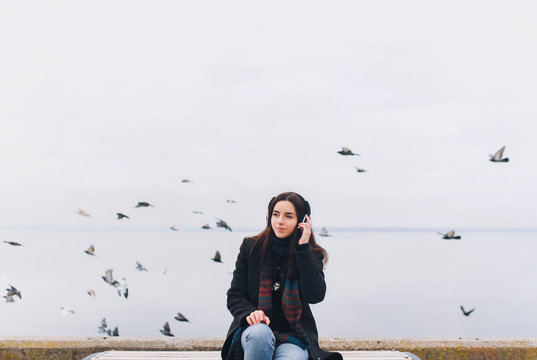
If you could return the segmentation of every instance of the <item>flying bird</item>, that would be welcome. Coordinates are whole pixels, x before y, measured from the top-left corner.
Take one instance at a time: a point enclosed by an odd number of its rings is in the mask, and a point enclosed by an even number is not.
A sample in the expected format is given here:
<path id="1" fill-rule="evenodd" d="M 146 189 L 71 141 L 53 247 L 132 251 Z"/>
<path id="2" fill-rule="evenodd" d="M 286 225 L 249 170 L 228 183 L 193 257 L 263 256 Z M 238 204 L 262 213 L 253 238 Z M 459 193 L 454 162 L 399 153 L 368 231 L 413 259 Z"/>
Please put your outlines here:
<path id="1" fill-rule="evenodd" d="M 328 232 L 326 228 L 324 227 L 323 226 L 319 234 L 319 235 L 325 237 L 331 236 Z"/>
<path id="2" fill-rule="evenodd" d="M 135 208 L 142 207 L 154 207 L 154 206 L 146 202 L 138 202 L 138 203 L 135 207 Z"/>
<path id="3" fill-rule="evenodd" d="M 83 251 L 85 252 L 85 253 L 92 256 L 97 256 L 94 253 L 95 249 L 93 245 L 90 245 L 88 249 Z"/>
<path id="4" fill-rule="evenodd" d="M 191 183 L 194 182 L 188 179 L 182 179 L 181 182 L 184 183 Z"/>
<path id="5" fill-rule="evenodd" d="M 140 262 L 136 261 L 136 269 L 140 271 L 146 271 L 147 273 L 147 270 Z"/>
<path id="6" fill-rule="evenodd" d="M 63 307 L 61 307 L 60 310 L 60 312 L 62 316 L 75 315 L 75 311 L 69 308 Z"/>
<path id="7" fill-rule="evenodd" d="M 116 213 L 118 221 L 119 220 L 120 220 L 124 218 L 130 219 L 130 217 L 122 213 L 118 213 L 120 212 Z"/>
<path id="8" fill-rule="evenodd" d="M 227 203 L 231 203 L 235 204 L 238 202 L 232 199 L 227 199 L 226 201 Z"/>
<path id="9" fill-rule="evenodd" d="M 174 336 L 170 331 L 170 327 L 168 322 L 166 322 L 163 327 L 160 331 L 163 335 L 172 337 Z"/>
<path id="10" fill-rule="evenodd" d="M 101 322 L 101 324 L 98 329 L 98 332 L 101 333 L 106 333 L 107 331 L 108 326 L 107 325 L 106 320 L 104 317 Z"/>
<path id="11" fill-rule="evenodd" d="M 176 317 L 175 315 L 174 319 L 175 319 L 181 322 L 190 322 L 182 313 L 178 312 Z"/>
<path id="12" fill-rule="evenodd" d="M 201 227 L 204 229 L 211 229 L 210 225 L 208 224 L 204 225 Z"/>
<path id="13" fill-rule="evenodd" d="M 178 231 L 180 230 L 178 226 L 174 225 L 173 225 L 169 228 L 174 231 Z"/>
<path id="14" fill-rule="evenodd" d="M 91 217 L 91 215 L 83 210 L 79 208 L 79 210 L 78 208 L 75 212 L 80 215 L 86 217 Z"/>
<path id="15" fill-rule="evenodd" d="M 117 336 L 115 337 L 119 336 L 119 333 L 117 325 L 112 332 L 109 328 L 107 331 L 108 336 Z"/>
<path id="16" fill-rule="evenodd" d="M 342 150 L 337 152 L 340 154 L 346 156 L 352 155 L 359 156 L 359 154 L 353 153 L 350 149 L 346 147 L 342 147 Z"/>
<path id="17" fill-rule="evenodd" d="M 356 172 L 361 173 L 366 172 L 366 170 L 361 168 L 355 167 L 356 171 Z"/>
<path id="18" fill-rule="evenodd" d="M 4 240 L 3 242 L 10 245 L 15 246 L 22 246 L 22 244 L 17 242 L 10 241 L 6 241 Z"/>
<path id="19" fill-rule="evenodd" d="M 232 230 L 229 226 L 224 220 L 218 219 L 216 220 L 218 220 L 216 224 L 217 227 L 221 227 L 227 229 L 227 230 L 232 231 Z"/>
<path id="20" fill-rule="evenodd" d="M 95 290 L 91 289 L 90 288 L 87 292 L 88 295 L 89 293 L 89 296 L 94 297 L 96 297 L 96 293 Z"/>
<path id="21" fill-rule="evenodd" d="M 115 287 L 117 287 L 120 285 L 118 281 L 113 279 L 113 275 L 112 274 L 113 270 L 111 269 L 110 269 L 105 272 L 105 276 L 102 276 L 102 279 L 107 283 Z"/>
<path id="22" fill-rule="evenodd" d="M 508 162 L 509 160 L 509 158 L 502 158 L 504 150 L 505 150 L 505 146 L 504 146 L 498 150 L 494 155 L 489 154 L 489 158 L 490 157 L 489 161 L 494 162 Z"/>
<path id="23" fill-rule="evenodd" d="M 6 289 L 7 293 L 7 296 L 18 296 L 20 300 L 21 299 L 22 299 L 20 291 L 13 286 L 9 284 L 10 288 Z"/>
<path id="24" fill-rule="evenodd" d="M 195 214 L 203 214 L 203 211 L 191 211 Z"/>
<path id="25" fill-rule="evenodd" d="M 215 255 L 212 259 L 213 261 L 221 263 L 222 262 L 221 259 L 221 255 L 219 251 L 216 251 Z"/>
<path id="26" fill-rule="evenodd" d="M 448 232 L 444 234 L 444 233 L 437 232 L 438 234 L 443 236 L 442 239 L 451 240 L 457 240 L 461 239 L 461 236 L 457 235 L 455 235 L 455 231 L 453 230 L 452 230 Z"/>
<path id="27" fill-rule="evenodd" d="M 467 311 L 465 311 L 464 307 L 461 305 L 460 307 L 464 315 L 465 316 L 469 316 L 474 310 L 475 312 L 475 308 L 471 310 Z"/>

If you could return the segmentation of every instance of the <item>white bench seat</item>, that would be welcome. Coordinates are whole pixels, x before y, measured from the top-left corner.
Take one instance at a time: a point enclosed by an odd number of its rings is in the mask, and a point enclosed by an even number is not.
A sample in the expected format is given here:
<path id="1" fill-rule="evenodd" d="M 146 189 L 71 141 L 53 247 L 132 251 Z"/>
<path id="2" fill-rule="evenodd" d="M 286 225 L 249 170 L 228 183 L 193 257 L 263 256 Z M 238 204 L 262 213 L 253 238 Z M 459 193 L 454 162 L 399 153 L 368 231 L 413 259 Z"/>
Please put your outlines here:
<path id="1" fill-rule="evenodd" d="M 220 352 L 216 351 L 106 351 L 86 358 L 86 359 L 97 360 L 172 360 L 213 360 L 221 358 Z M 339 351 L 345 360 L 409 360 L 412 358 L 408 355 L 397 351 Z"/>

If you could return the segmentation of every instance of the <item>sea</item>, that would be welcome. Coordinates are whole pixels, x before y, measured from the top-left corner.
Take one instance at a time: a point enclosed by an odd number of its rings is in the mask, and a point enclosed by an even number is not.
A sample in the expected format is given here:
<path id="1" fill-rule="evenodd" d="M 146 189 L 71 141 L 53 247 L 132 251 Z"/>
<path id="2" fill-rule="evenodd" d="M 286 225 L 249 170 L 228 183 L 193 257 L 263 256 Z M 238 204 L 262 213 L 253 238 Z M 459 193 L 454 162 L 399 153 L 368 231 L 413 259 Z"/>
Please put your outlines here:
<path id="1" fill-rule="evenodd" d="M 0 229 L 0 240 L 19 242 L 22 247 L 0 242 L 0 284 L 3 296 L 11 285 L 22 293 L 12 304 L 0 297 L 0 335 L 102 336 L 97 330 L 104 318 L 111 329 L 117 326 L 120 336 L 162 337 L 160 330 L 167 321 L 175 337 L 224 337 L 233 318 L 226 307 L 226 298 L 239 248 L 244 238 L 260 232 L 253 230 L 198 229 L 175 231 L 168 229 L 141 228 L 130 231 L 113 231 L 105 229 L 49 228 L 45 229 Z M 356 338 L 425 337 L 455 337 L 470 338 L 493 337 L 537 337 L 537 231 L 520 229 L 460 229 L 461 240 L 445 240 L 432 229 L 329 229 L 330 237 L 316 236 L 317 242 L 327 250 L 329 258 L 324 270 L 327 288 L 326 298 L 320 303 L 311 305 L 317 324 L 320 337 Z M 128 299 L 101 278 L 109 268 L 113 270 L 113 277 L 128 287 Z M 190 322 L 180 322 L 174 319 L 180 311 Z M 222 263 L 212 261 L 216 251 L 220 251 Z M 463 316 L 461 305 L 467 310 L 476 309 L 468 316 Z M 95 257 L 84 253 L 93 244 Z M 137 260 L 147 271 L 136 270 Z M 96 296 L 88 295 L 90 289 L 95 290 Z"/>

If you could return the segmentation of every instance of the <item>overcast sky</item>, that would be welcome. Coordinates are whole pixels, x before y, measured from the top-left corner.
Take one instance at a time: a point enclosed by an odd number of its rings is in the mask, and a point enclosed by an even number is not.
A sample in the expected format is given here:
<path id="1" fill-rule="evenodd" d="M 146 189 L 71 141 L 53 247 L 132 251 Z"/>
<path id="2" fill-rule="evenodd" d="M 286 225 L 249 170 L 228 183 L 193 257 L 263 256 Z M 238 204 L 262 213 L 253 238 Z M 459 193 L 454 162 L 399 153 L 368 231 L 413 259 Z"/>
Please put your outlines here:
<path id="1" fill-rule="evenodd" d="M 443 230 L 460 227 L 523 227 L 535 225 L 537 169 L 535 164 L 537 124 L 535 100 L 537 96 L 537 4 L 533 1 L 270 1 L 190 1 L 2 1 L 0 5 L 0 153 L 1 226 L 116 226 L 115 212 L 129 213 L 135 225 L 197 227 L 219 216 L 235 227 L 256 228 L 263 226 L 268 199 L 284 190 L 301 192 L 311 203 L 314 226 L 387 226 L 434 227 Z M 505 145 L 509 163 L 490 163 L 487 156 Z M 344 157 L 336 153 L 345 145 L 361 157 Z M 150 209 L 132 209 L 139 200 L 156 205 Z M 93 216 L 85 219 L 73 213 L 79 207 Z M 191 210 L 204 210 L 205 218 L 195 216 Z M 355 173 L 354 166 L 369 170 L 365 173 Z M 185 177 L 194 183 L 180 183 Z"/>

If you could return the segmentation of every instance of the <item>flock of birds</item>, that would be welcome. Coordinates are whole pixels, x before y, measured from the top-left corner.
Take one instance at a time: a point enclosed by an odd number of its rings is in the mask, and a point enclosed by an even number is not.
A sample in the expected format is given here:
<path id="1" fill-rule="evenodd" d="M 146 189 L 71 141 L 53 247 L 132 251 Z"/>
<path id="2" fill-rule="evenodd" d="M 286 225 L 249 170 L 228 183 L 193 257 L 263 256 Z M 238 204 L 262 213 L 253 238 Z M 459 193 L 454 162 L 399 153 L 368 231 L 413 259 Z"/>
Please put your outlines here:
<path id="1" fill-rule="evenodd" d="M 497 163 L 502 163 L 509 162 L 509 158 L 503 156 L 505 146 L 503 146 L 493 154 L 489 154 L 489 161 Z M 446 233 L 437 232 L 440 235 L 442 235 L 442 239 L 447 240 L 459 240 L 462 238 L 460 235 L 456 235 L 454 230 L 451 230 Z M 361 156 L 358 154 L 353 152 L 348 147 L 343 147 L 338 153 L 344 156 Z M 468 311 L 467 312 L 461 304 L 460 308 L 464 316 L 468 316 L 476 310 L 474 309 Z M 324 227 L 319 235 L 324 236 L 330 236 Z M 358 173 L 366 172 L 367 170 L 356 167 L 355 168 Z"/>
<path id="2" fill-rule="evenodd" d="M 108 269 L 102 277 L 103 281 L 111 286 L 117 291 L 118 295 L 127 299 L 129 295 L 127 283 L 124 277 L 119 281 L 113 278 L 113 269 Z M 14 303 L 16 297 L 21 300 L 22 296 L 20 291 L 12 285 L 9 285 L 4 296 L 6 303 Z M 101 334 L 106 334 L 109 336 L 119 336 L 119 330 L 116 325 L 113 330 L 107 326 L 106 318 L 103 318 L 97 331 Z M 500 163 L 508 162 L 510 158 L 504 158 L 503 153 L 506 147 L 504 146 L 490 156 L 489 161 Z M 459 240 L 463 237 L 456 235 L 454 229 L 445 233 L 437 232 L 445 240 Z M 170 326 L 167 320 L 160 331 L 160 333 L 166 336 L 173 337 Z M 222 219 L 216 218 L 216 227 L 222 228 L 231 232 L 232 228 Z M 344 156 L 361 156 L 345 146 L 338 153 Z M 95 251 L 95 246 L 92 244 L 83 252 L 90 256 L 96 256 Z M 218 249 L 215 253 L 211 260 L 217 263 L 222 263 L 222 258 Z M 60 309 L 62 315 L 75 315 L 74 310 L 64 307 Z M 147 202 L 138 202 L 134 208 L 146 208 L 155 206 Z M 180 322 L 190 322 L 184 315 L 178 312 L 174 319 Z M 79 208 L 76 212 L 79 216 L 87 217 L 92 217 L 89 213 Z M 117 220 L 130 219 L 128 215 L 117 211 Z M 460 308 L 464 316 L 468 316 L 476 310 L 474 309 L 466 311 L 461 304 Z M 11 246 L 18 247 L 23 245 L 17 242 L 4 240 L 3 242 Z M 331 236 L 324 226 L 318 234 L 324 237 Z M 148 271 L 140 262 L 136 261 L 136 270 L 141 271 Z M 95 290 L 89 289 L 86 293 L 92 297 L 96 296 Z M 180 231 L 179 227 L 173 225 L 169 227 L 173 231 Z M 211 229 L 210 224 L 205 224 L 200 227 L 203 229 Z M 356 171 L 360 173 L 366 172 L 366 170 L 356 167 Z M 181 183 L 189 183 L 193 181 L 188 179 L 182 179 Z M 228 198 L 227 202 L 233 204 L 238 203 L 234 200 Z M 193 213 L 198 214 L 204 214 L 196 209 Z M 164 269 L 165 274 L 167 269 Z"/>

